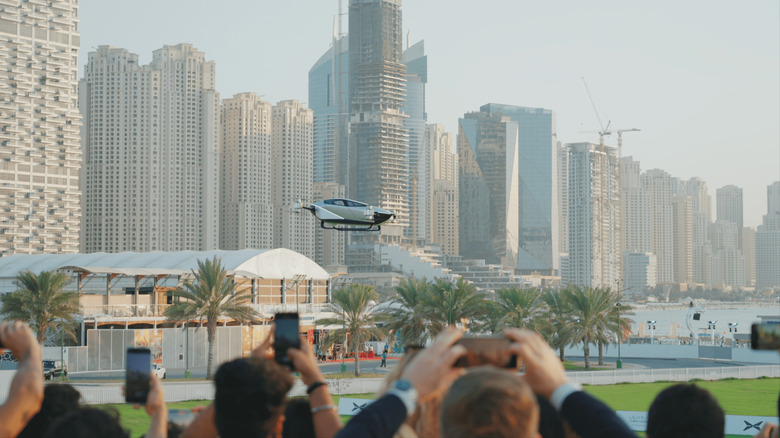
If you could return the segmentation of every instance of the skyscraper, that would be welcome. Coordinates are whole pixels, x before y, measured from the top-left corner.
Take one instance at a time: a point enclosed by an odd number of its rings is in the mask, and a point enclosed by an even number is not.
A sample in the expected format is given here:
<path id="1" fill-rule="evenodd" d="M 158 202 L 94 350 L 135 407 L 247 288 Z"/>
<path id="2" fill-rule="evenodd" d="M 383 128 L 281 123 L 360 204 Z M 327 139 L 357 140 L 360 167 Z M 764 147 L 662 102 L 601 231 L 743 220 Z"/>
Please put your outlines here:
<path id="1" fill-rule="evenodd" d="M 339 30 L 334 28 L 334 36 L 331 47 L 327 50 L 309 71 L 308 104 L 314 113 L 313 128 L 313 177 L 315 183 L 331 182 L 343 185 L 347 184 L 349 163 L 347 154 L 348 146 L 348 74 L 349 62 L 347 37 L 338 35 Z"/>
<path id="2" fill-rule="evenodd" d="M 660 169 L 650 169 L 641 176 L 643 188 L 649 193 L 651 215 L 650 228 L 652 251 L 657 257 L 657 283 L 672 283 L 674 278 L 673 220 L 672 203 L 672 177 L 666 172 Z"/>
<path id="3" fill-rule="evenodd" d="M 350 120 L 348 196 L 379 207 L 394 211 L 397 215 L 396 224 L 382 225 L 382 234 L 400 239 L 404 228 L 409 225 L 409 206 L 408 199 L 409 175 L 408 132 L 404 124 L 405 116 L 401 109 L 406 99 L 406 67 L 402 62 L 402 29 L 401 0 L 349 0 L 349 88 Z"/>
<path id="4" fill-rule="evenodd" d="M 716 190 L 717 220 L 723 220 L 732 222 L 736 224 L 739 229 L 743 227 L 743 189 L 732 185 L 727 185 Z"/>
<path id="5" fill-rule="evenodd" d="M 549 274 L 557 274 L 559 270 L 559 261 L 558 250 L 559 244 L 558 179 L 556 123 L 555 114 L 547 109 L 488 103 L 479 109 L 483 112 L 503 115 L 518 124 L 518 148 L 519 204 L 518 257 L 516 269 L 522 273 L 539 272 Z"/>
<path id="6" fill-rule="evenodd" d="M 630 157 L 622 157 L 621 167 L 622 183 L 622 195 L 621 199 L 622 205 L 622 237 L 621 241 L 623 252 L 643 253 L 652 252 L 651 233 L 651 222 L 652 218 L 649 192 L 642 186 L 640 162 Z M 652 272 L 656 273 L 655 266 Z"/>
<path id="7" fill-rule="evenodd" d="M 425 89 L 427 81 L 427 57 L 424 52 L 424 42 L 421 41 L 405 49 L 402 56 L 402 63 L 407 67 L 406 86 L 406 100 L 401 110 L 405 113 L 404 126 L 408 131 L 409 169 L 410 175 L 409 194 L 410 226 L 407 230 L 407 236 L 424 242 L 430 239 L 427 225 L 430 221 L 429 208 L 431 204 L 430 193 L 430 187 L 432 183 L 430 154 L 425 145 L 425 140 L 427 115 L 425 109 Z"/>
<path id="8" fill-rule="evenodd" d="M 429 124 L 426 128 L 425 148 L 429 150 L 432 157 L 432 185 L 430 193 L 432 198 L 431 207 L 428 214 L 429 220 L 427 224 L 430 243 L 439 244 L 443 253 L 449 255 L 459 255 L 458 235 L 459 231 L 459 216 L 458 157 L 453 148 L 453 134 L 444 131 L 444 127 L 439 124 Z"/>
<path id="9" fill-rule="evenodd" d="M 86 252 L 210 250 L 219 248 L 219 172 L 221 163 L 219 149 L 219 96 L 215 89 L 216 65 L 190 44 L 179 44 L 154 51 L 151 64 L 141 67 L 137 56 L 124 49 L 102 46 L 90 53 L 80 91 L 80 107 L 85 119 L 83 138 L 85 176 L 84 195 L 84 240 L 81 248 Z"/>
<path id="10" fill-rule="evenodd" d="M 313 241 L 314 233 L 314 220 L 312 216 L 294 208 L 295 203 L 303 200 L 312 199 L 313 193 L 312 163 L 313 145 L 313 111 L 304 107 L 298 100 L 279 101 L 272 109 L 272 169 L 271 190 L 274 207 L 274 247 L 282 247 L 296 251 L 310 258 L 315 258 Z"/>
<path id="11" fill-rule="evenodd" d="M 262 101 L 255 93 L 241 93 L 223 101 L 221 111 L 221 136 L 222 140 L 220 202 L 220 248 L 231 250 L 250 248 L 260 249 L 273 248 L 273 207 L 271 185 L 273 164 L 271 157 L 272 107 L 270 103 Z"/>
<path id="12" fill-rule="evenodd" d="M 693 278 L 694 265 L 693 256 L 693 201 L 691 196 L 674 196 L 672 199 L 672 230 L 673 252 L 673 280 L 677 283 L 693 283 Z"/>
<path id="13" fill-rule="evenodd" d="M 80 182 L 79 171 L 81 162 L 80 135 L 81 119 L 77 104 L 77 61 L 79 42 L 78 0 L 64 0 L 54 2 L 4 1 L 0 20 L 0 107 L 0 232 L 3 236 L 0 243 L 0 254 L 78 252 L 80 224 Z"/>
<path id="14" fill-rule="evenodd" d="M 615 148 L 588 143 L 566 144 L 568 167 L 569 243 L 566 271 L 562 273 L 562 283 L 594 287 L 614 287 L 622 274 L 620 247 L 620 189 L 618 156 Z"/>
<path id="15" fill-rule="evenodd" d="M 758 226 L 755 236 L 755 253 L 756 287 L 762 289 L 780 286 L 780 181 L 777 181 L 767 187 L 767 213 L 764 217 L 762 225 Z"/>
<path id="16" fill-rule="evenodd" d="M 517 123 L 507 117 L 483 112 L 467 113 L 459 120 L 458 149 L 459 171 L 459 243 L 460 255 L 474 259 L 483 259 L 492 264 L 500 264 L 513 270 L 516 266 L 518 254 L 519 204 L 519 151 Z"/>

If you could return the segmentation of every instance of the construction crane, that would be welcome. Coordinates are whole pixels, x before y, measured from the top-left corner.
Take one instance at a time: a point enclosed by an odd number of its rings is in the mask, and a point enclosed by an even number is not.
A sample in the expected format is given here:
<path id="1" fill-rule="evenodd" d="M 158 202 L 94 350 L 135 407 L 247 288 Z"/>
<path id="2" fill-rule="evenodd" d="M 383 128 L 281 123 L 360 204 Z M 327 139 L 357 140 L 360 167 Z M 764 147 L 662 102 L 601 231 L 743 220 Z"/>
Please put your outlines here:
<path id="1" fill-rule="evenodd" d="M 584 133 L 598 133 L 600 137 L 600 146 L 604 147 L 604 137 L 613 134 L 609 129 L 611 122 L 611 120 L 607 122 L 606 128 L 603 124 L 594 102 L 585 78 L 581 76 L 581 79 L 583 83 L 589 98 L 591 104 L 598 121 L 599 125 L 600 131 L 588 131 Z"/>

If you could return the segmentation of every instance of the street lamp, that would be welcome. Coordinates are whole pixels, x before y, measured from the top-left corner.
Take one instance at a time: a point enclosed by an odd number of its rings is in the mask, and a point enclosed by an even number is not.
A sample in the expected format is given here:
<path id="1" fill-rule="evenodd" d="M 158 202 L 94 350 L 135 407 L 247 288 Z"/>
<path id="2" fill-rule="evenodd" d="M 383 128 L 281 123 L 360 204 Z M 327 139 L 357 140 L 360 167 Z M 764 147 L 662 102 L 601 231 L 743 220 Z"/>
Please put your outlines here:
<path id="1" fill-rule="evenodd" d="M 715 343 L 715 332 L 717 320 L 713 320 L 715 321 L 708 321 L 708 330 L 711 330 L 711 337 L 713 345 L 714 347 Z"/>
<path id="2" fill-rule="evenodd" d="M 618 288 L 618 299 L 616 304 L 617 312 L 617 319 L 618 341 L 618 358 L 616 364 L 616 369 L 622 369 L 621 349 L 622 337 L 623 334 L 620 313 L 622 293 L 621 288 L 621 279 L 617 279 L 616 281 Z"/>

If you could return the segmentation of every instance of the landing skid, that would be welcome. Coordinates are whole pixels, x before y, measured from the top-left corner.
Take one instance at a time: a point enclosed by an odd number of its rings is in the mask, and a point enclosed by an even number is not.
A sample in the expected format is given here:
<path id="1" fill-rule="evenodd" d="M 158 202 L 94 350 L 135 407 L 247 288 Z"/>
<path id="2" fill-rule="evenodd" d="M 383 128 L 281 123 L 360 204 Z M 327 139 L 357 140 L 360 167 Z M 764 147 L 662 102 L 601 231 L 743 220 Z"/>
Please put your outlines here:
<path id="1" fill-rule="evenodd" d="M 340 231 L 380 231 L 382 226 L 373 225 L 366 227 L 361 228 L 359 227 L 346 227 L 330 226 L 326 226 L 326 222 L 322 221 L 321 224 L 321 228 L 324 229 Z"/>

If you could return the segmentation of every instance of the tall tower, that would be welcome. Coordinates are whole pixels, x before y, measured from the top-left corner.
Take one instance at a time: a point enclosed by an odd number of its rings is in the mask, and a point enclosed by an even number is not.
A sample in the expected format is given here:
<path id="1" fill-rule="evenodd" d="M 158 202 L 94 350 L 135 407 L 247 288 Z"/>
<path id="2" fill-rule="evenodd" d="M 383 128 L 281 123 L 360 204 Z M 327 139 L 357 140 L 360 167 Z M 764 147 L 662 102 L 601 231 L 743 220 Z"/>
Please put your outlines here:
<path id="1" fill-rule="evenodd" d="M 63 0 L 52 2 L 3 1 L 0 16 L 0 107 L 0 212 L 0 255 L 19 253 L 74 253 L 79 251 L 80 215 L 80 182 L 79 171 L 81 163 L 80 135 L 81 119 L 77 103 L 77 61 L 79 42 L 78 0 Z"/>
<path id="2" fill-rule="evenodd" d="M 650 169 L 641 176 L 643 187 L 649 194 L 651 217 L 650 225 L 652 251 L 657 256 L 657 267 L 658 283 L 672 283 L 674 276 L 673 222 L 672 201 L 672 177 L 666 172 L 660 169 Z"/>
<path id="3" fill-rule="evenodd" d="M 732 185 L 727 185 L 716 190 L 717 221 L 723 220 L 735 223 L 740 230 L 743 226 L 743 189 Z"/>
<path id="4" fill-rule="evenodd" d="M 275 211 L 274 224 L 274 247 L 284 247 L 298 252 L 310 258 L 315 258 L 313 239 L 314 235 L 314 221 L 312 216 L 294 208 L 294 204 L 300 200 L 312 199 L 313 193 L 312 164 L 313 144 L 313 110 L 304 108 L 298 100 L 279 101 L 272 109 L 272 197 Z"/>
<path id="5" fill-rule="evenodd" d="M 205 60 L 205 55 L 187 43 L 154 50 L 151 65 L 139 66 L 138 57 L 124 49 L 102 46 L 90 53 L 81 85 L 80 107 L 85 119 L 83 134 L 84 163 L 86 180 L 84 185 L 85 237 L 82 247 L 85 252 L 212 250 L 219 248 L 219 96 L 215 89 L 215 62 Z"/>
<path id="6" fill-rule="evenodd" d="M 453 134 L 444 131 L 444 127 L 439 124 L 429 124 L 426 128 L 425 148 L 429 150 L 432 162 L 432 181 L 430 196 L 432 200 L 430 209 L 428 213 L 429 220 L 427 225 L 431 243 L 439 244 L 444 254 L 459 255 L 458 235 L 459 231 L 459 216 L 458 157 L 453 148 Z"/>
<path id="7" fill-rule="evenodd" d="M 407 69 L 407 80 L 406 84 L 407 96 L 402 111 L 407 116 L 404 120 L 404 125 L 408 132 L 409 168 L 410 176 L 409 193 L 410 225 L 407 231 L 407 236 L 424 242 L 432 238 L 427 232 L 427 225 L 431 220 L 428 209 L 431 204 L 430 192 L 431 180 L 431 158 L 425 147 L 427 114 L 425 108 L 425 89 L 427 81 L 427 57 L 424 51 L 424 42 L 421 41 L 409 47 L 403 52 L 402 61 Z"/>
<path id="8" fill-rule="evenodd" d="M 519 219 L 518 239 L 519 249 L 516 269 L 521 273 L 539 272 L 553 275 L 558 273 L 560 267 L 558 251 L 559 243 L 558 178 L 556 120 L 555 115 L 550 109 L 536 108 L 490 103 L 479 108 L 481 112 L 504 115 L 517 123 L 518 131 Z"/>
<path id="9" fill-rule="evenodd" d="M 569 250 L 566 269 L 562 273 L 562 282 L 593 287 L 614 287 L 621 274 L 620 233 L 620 195 L 619 168 L 616 148 L 587 143 L 566 144 L 568 158 Z"/>
<path id="10" fill-rule="evenodd" d="M 483 259 L 492 264 L 500 264 L 509 269 L 516 268 L 518 254 L 519 204 L 519 151 L 517 123 L 500 115 L 481 112 L 467 114 L 459 120 L 458 149 L 459 171 L 459 244 L 460 255 L 474 259 Z"/>
<path id="11" fill-rule="evenodd" d="M 349 0 L 349 100 L 350 104 L 349 175 L 347 187 L 348 196 L 373 205 L 394 211 L 397 215 L 396 225 L 388 224 L 382 226 L 383 235 L 400 239 L 404 228 L 409 225 L 409 211 L 408 192 L 409 188 L 408 135 L 402 110 L 406 97 L 406 67 L 402 62 L 402 29 L 401 0 Z"/>
<path id="12" fill-rule="evenodd" d="M 222 149 L 220 200 L 220 249 L 235 250 L 250 248 L 273 248 L 273 206 L 270 188 L 272 184 L 271 138 L 272 122 L 271 118 L 272 108 L 271 104 L 263 101 L 254 93 L 241 93 L 223 101 L 221 109 L 221 127 Z"/>
<path id="13" fill-rule="evenodd" d="M 777 181 L 767 187 L 767 213 L 763 218 L 763 223 L 757 229 L 755 236 L 755 255 L 756 287 L 762 289 L 780 286 L 780 181 Z"/>

